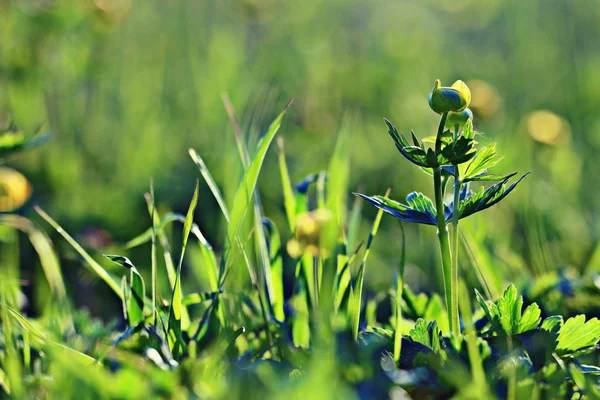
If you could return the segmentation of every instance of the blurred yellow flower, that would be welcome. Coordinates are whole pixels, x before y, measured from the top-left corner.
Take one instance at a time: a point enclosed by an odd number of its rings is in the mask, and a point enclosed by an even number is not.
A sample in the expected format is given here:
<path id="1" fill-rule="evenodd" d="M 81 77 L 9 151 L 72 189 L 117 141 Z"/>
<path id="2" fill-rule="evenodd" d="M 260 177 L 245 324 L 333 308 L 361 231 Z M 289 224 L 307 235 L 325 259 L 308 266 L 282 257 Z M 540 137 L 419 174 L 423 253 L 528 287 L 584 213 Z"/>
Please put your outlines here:
<path id="1" fill-rule="evenodd" d="M 456 81 L 451 87 L 442 87 L 439 79 L 435 81 L 435 85 L 429 96 L 429 104 L 432 110 L 440 114 L 451 112 L 457 112 L 462 111 L 469 106 L 471 99 L 471 92 L 465 83 L 461 80 Z"/>
<path id="2" fill-rule="evenodd" d="M 472 96 L 472 100 L 469 107 L 473 110 L 478 117 L 485 118 L 489 117 L 497 113 L 502 107 L 502 99 L 497 89 L 487 82 L 480 80 L 471 80 L 467 83 L 471 90 Z"/>
<path id="3" fill-rule="evenodd" d="M 549 110 L 538 110 L 528 114 L 525 118 L 525 122 L 528 135 L 535 141 L 549 145 L 554 145 L 569 138 L 571 134 L 571 128 L 569 123 L 563 118 Z"/>
<path id="4" fill-rule="evenodd" d="M 12 168 L 0 167 L 0 212 L 9 212 L 19 208 L 28 200 L 31 194 L 32 190 L 31 186 L 27 179 L 20 173 Z"/>
<path id="5" fill-rule="evenodd" d="M 331 213 L 325 209 L 320 209 L 309 212 L 301 213 L 296 216 L 295 225 L 295 237 L 287 242 L 287 250 L 291 257 L 297 258 L 301 256 L 306 252 L 310 253 L 315 256 L 319 254 L 320 250 L 319 246 L 320 236 L 323 227 L 327 222 L 331 220 Z"/>

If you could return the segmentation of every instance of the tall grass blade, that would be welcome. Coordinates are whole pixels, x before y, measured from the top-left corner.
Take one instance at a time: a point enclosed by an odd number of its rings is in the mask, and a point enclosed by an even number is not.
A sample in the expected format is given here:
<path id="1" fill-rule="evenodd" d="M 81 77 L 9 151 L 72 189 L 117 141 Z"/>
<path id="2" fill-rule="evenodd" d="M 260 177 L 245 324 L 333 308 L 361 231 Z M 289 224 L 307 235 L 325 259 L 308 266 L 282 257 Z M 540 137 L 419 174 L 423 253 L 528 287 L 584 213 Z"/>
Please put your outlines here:
<path id="1" fill-rule="evenodd" d="M 153 179 L 150 179 L 150 186 L 151 216 L 152 231 L 151 240 L 151 277 L 152 291 L 151 295 L 152 311 L 152 322 L 155 326 L 157 323 L 157 311 L 156 307 L 157 295 L 157 268 L 156 245 L 156 228 L 155 223 L 156 205 L 155 200 Z"/>
<path id="2" fill-rule="evenodd" d="M 296 213 L 296 201 L 290 178 L 285 157 L 284 140 L 282 137 L 278 137 L 277 143 L 279 152 L 278 157 L 284 201 L 284 206 L 290 230 L 293 231 Z"/>
<path id="3" fill-rule="evenodd" d="M 125 257 L 116 255 L 104 255 L 106 257 L 115 263 L 130 270 L 129 287 L 131 291 L 131 297 L 126 304 L 129 323 L 130 327 L 134 327 L 143 322 L 144 320 L 145 288 L 144 281 L 137 269 L 129 259 Z"/>
<path id="4" fill-rule="evenodd" d="M 265 134 L 258 143 L 257 150 L 243 177 L 234 197 L 233 206 L 231 211 L 230 222 L 227 231 L 227 240 L 225 250 L 225 270 L 231 267 L 231 261 L 234 259 L 235 241 L 244 222 L 244 218 L 252 202 L 253 193 L 268 149 L 281 124 L 282 119 L 290 103 L 287 104 L 285 108 L 272 123 Z"/>
<path id="5" fill-rule="evenodd" d="M 220 190 L 216 182 L 200 156 L 195 150 L 190 148 L 189 153 L 192 159 L 197 166 L 199 170 L 205 181 L 209 187 L 219 206 L 225 218 L 228 223 L 230 222 L 230 215 L 226 203 Z"/>
<path id="6" fill-rule="evenodd" d="M 283 270 L 283 265 L 281 239 L 276 226 L 269 220 L 265 218 L 264 223 L 269 238 L 268 245 L 270 258 L 271 274 L 271 283 L 273 290 L 271 301 L 273 312 L 273 314 L 277 320 L 284 321 L 285 317 L 284 310 L 284 293 Z"/>
<path id="7" fill-rule="evenodd" d="M 1 305 L 7 310 L 9 315 L 17 321 L 21 326 L 25 330 L 34 337 L 41 341 L 43 343 L 48 345 L 50 351 L 60 351 L 69 355 L 73 360 L 89 365 L 98 365 L 97 360 L 87 355 L 58 342 L 51 340 L 46 334 L 41 331 L 24 317 L 16 310 L 6 304 Z"/>
<path id="8" fill-rule="evenodd" d="M 177 267 L 175 284 L 173 288 L 173 292 L 171 300 L 168 329 L 170 342 L 172 342 L 172 350 L 174 357 L 178 357 L 183 353 L 184 347 L 182 336 L 182 331 L 188 328 L 182 324 L 182 307 L 181 270 L 189 236 L 193 223 L 193 219 L 198 199 L 198 189 L 199 183 L 197 180 L 192 200 L 185 219 L 182 237 L 182 246 L 181 253 Z"/>
<path id="9" fill-rule="evenodd" d="M 348 193 L 348 184 L 350 168 L 350 132 L 351 122 L 346 116 L 342 122 L 342 124 L 336 146 L 327 171 L 326 191 L 327 195 L 326 208 L 331 214 L 332 218 L 324 227 L 320 237 L 321 247 L 330 255 L 324 260 L 323 277 L 320 285 L 319 304 L 322 311 L 321 318 L 328 318 L 326 314 L 332 309 L 335 294 L 334 289 L 337 272 L 337 257 L 340 249 L 338 245 L 343 236 L 343 221 L 346 216 L 346 205 Z"/>
<path id="10" fill-rule="evenodd" d="M 353 302 L 350 318 L 351 316 L 352 324 L 353 336 L 355 340 L 358 338 L 358 332 L 359 328 L 362 299 L 362 292 L 364 280 L 364 273 L 368 257 L 370 253 L 370 249 L 374 239 L 377 234 L 383 215 L 383 210 L 379 208 L 366 244 L 365 251 L 356 276 L 352 281 L 352 292 Z M 388 187 L 385 196 L 388 197 L 392 189 Z"/>
<path id="11" fill-rule="evenodd" d="M 119 297 L 122 301 L 123 295 L 120 286 L 109 273 L 88 254 L 65 230 L 55 221 L 39 207 L 35 205 L 36 212 L 52 226 L 83 258 L 91 268 Z"/>
<path id="12" fill-rule="evenodd" d="M 52 292 L 59 302 L 63 304 L 67 299 L 65 286 L 59 262 L 49 237 L 31 221 L 21 216 L 13 214 L 7 214 L 5 215 L 0 215 L 0 225 L 8 226 L 21 231 L 28 235 L 30 241 L 39 256 L 41 265 Z"/>

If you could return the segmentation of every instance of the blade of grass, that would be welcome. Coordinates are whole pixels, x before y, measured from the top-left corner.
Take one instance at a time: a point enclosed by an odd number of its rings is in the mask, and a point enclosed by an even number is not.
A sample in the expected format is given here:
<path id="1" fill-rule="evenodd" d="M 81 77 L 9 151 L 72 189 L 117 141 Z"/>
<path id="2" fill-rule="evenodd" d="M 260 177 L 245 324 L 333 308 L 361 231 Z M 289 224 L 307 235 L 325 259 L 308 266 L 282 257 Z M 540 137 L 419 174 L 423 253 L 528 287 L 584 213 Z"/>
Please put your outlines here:
<path id="1" fill-rule="evenodd" d="M 373 240 L 377 234 L 383 215 L 383 210 L 379 209 L 373 223 L 372 228 L 367 241 L 363 258 L 356 276 L 352 281 L 353 283 L 351 287 L 353 299 L 353 303 L 350 317 L 352 320 L 352 326 L 354 339 L 357 340 L 360 321 L 360 317 L 362 298 L 362 292 L 364 280 L 364 273 L 368 257 L 370 253 L 370 250 Z M 392 188 L 388 188 L 384 197 L 388 197 Z"/>
<path id="2" fill-rule="evenodd" d="M 152 231 L 151 242 L 151 276 L 152 292 L 151 296 L 152 308 L 152 321 L 153 325 L 157 325 L 157 312 L 156 308 L 157 292 L 157 268 L 156 245 L 156 233 L 155 218 L 156 210 L 153 179 L 151 177 L 150 182 L 150 188 L 151 212 L 151 227 Z"/>
<path id="3" fill-rule="evenodd" d="M 48 236 L 31 221 L 23 217 L 13 214 L 0 215 L 0 225 L 10 226 L 27 234 L 32 245 L 39 256 L 41 265 L 47 280 L 53 293 L 59 301 L 64 304 L 67 299 L 65 286 L 58 258 L 52 247 L 52 244 Z"/>
<path id="4" fill-rule="evenodd" d="M 175 283 L 172 294 L 169 315 L 169 323 L 168 325 L 169 339 L 173 341 L 172 346 L 172 350 L 174 357 L 178 357 L 183 353 L 184 347 L 182 336 L 182 331 L 188 328 L 182 324 L 182 307 L 181 270 L 190 232 L 192 228 L 194 213 L 197 205 L 198 197 L 198 190 L 199 182 L 196 180 L 196 185 L 192 199 L 185 219 L 182 237 L 182 248 L 176 272 Z"/>
<path id="5" fill-rule="evenodd" d="M 227 231 L 227 239 L 225 247 L 225 270 L 229 269 L 234 256 L 233 252 L 235 248 L 235 239 L 239 234 L 240 229 L 243 224 L 245 215 L 251 204 L 258 177 L 268 149 L 281 124 L 282 119 L 290 103 L 288 103 L 284 109 L 272 123 L 265 134 L 258 143 L 257 150 L 251 162 L 246 170 L 234 197 L 233 206 L 231 211 L 230 222 Z"/>
<path id="6" fill-rule="evenodd" d="M 277 145 L 278 143 L 279 157 L 278 157 L 284 200 L 284 206 L 290 230 L 292 230 L 295 222 L 296 210 L 296 201 L 289 174 L 286 161 L 284 147 L 284 141 L 283 137 L 278 137 Z"/>
<path id="7" fill-rule="evenodd" d="M 131 292 L 131 297 L 127 303 L 127 313 L 130 327 L 134 327 L 144 321 L 145 288 L 144 281 L 137 269 L 130 260 L 126 257 L 115 255 L 103 255 L 115 263 L 130 270 L 130 276 L 129 285 Z"/>
<path id="8" fill-rule="evenodd" d="M 319 293 L 319 304 L 322 312 L 319 318 L 327 325 L 328 315 L 333 307 L 335 292 L 334 284 L 336 280 L 337 268 L 338 242 L 342 237 L 343 226 L 342 222 L 346 215 L 346 203 L 348 191 L 348 185 L 350 166 L 350 133 L 351 121 L 346 115 L 342 122 L 336 146 L 327 171 L 326 191 L 327 195 L 326 206 L 333 218 L 324 226 L 320 239 L 321 246 L 329 256 L 324 258 L 323 277 L 321 281 Z M 322 332 L 327 336 L 326 329 Z"/>
<path id="9" fill-rule="evenodd" d="M 216 182 L 200 156 L 195 150 L 190 148 L 189 153 L 192 159 L 197 166 L 199 170 L 205 181 L 209 187 L 219 206 L 225 218 L 228 223 L 230 222 L 230 215 L 226 203 Z"/>
<path id="10" fill-rule="evenodd" d="M 284 309 L 284 293 L 283 270 L 282 249 L 280 236 L 276 226 L 269 220 L 265 218 L 264 223 L 268 234 L 269 240 L 268 247 L 270 251 L 270 262 L 272 277 L 272 283 L 273 293 L 271 298 L 272 302 L 273 313 L 276 319 L 283 322 L 285 318 Z"/>
<path id="11" fill-rule="evenodd" d="M 11 307 L 5 304 L 1 304 L 8 312 L 8 314 L 18 322 L 24 330 L 28 331 L 31 335 L 38 339 L 43 343 L 49 345 L 51 351 L 55 351 L 59 350 L 65 352 L 75 360 L 90 365 L 99 365 L 96 359 L 53 340 L 48 337 L 48 335 L 42 332 L 17 311 Z"/>
<path id="12" fill-rule="evenodd" d="M 121 300 L 123 299 L 122 290 L 121 292 L 120 286 L 107 271 L 88 254 L 65 230 L 55 221 L 39 207 L 35 205 L 36 212 L 54 228 L 83 258 L 95 273 L 114 291 Z"/>

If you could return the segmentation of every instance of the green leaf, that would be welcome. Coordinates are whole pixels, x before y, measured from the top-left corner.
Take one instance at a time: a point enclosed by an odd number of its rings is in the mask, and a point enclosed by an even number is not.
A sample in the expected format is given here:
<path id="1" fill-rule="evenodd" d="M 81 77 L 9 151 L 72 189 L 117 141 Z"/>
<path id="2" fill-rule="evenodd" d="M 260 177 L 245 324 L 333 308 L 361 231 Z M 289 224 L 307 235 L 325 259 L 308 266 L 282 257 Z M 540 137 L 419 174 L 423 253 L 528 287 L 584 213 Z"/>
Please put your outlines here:
<path id="1" fill-rule="evenodd" d="M 533 303 L 526 308 L 523 313 L 519 322 L 518 329 L 518 333 L 524 332 L 535 329 L 539 324 L 541 320 L 541 311 L 537 304 Z"/>
<path id="2" fill-rule="evenodd" d="M 144 321 L 145 288 L 144 280 L 136 268 L 128 258 L 122 256 L 105 254 L 103 255 L 115 263 L 130 270 L 130 277 L 129 286 L 132 294 L 132 298 L 128 300 L 126 305 L 129 322 L 130 327 L 134 327 Z"/>
<path id="3" fill-rule="evenodd" d="M 444 146 L 441 151 L 441 155 L 446 159 L 444 160 L 439 160 L 441 165 L 445 165 L 450 164 L 455 165 L 462 164 L 472 159 L 477 154 L 473 147 L 474 145 L 474 141 L 461 136 L 454 142 L 452 142 Z"/>
<path id="4" fill-rule="evenodd" d="M 496 154 L 496 142 L 491 144 L 483 147 L 477 151 L 474 157 L 466 169 L 464 179 L 472 178 L 482 173 L 488 169 L 494 166 L 504 158 Z"/>
<path id="5" fill-rule="evenodd" d="M 18 132 L 10 131 L 0 133 L 0 159 L 11 154 L 37 147 L 47 142 L 51 135 L 47 132 L 38 134 L 28 139 L 25 136 L 23 132 L 17 131 Z"/>
<path id="6" fill-rule="evenodd" d="M 528 174 L 528 173 L 518 179 L 518 180 L 507 187 L 506 184 L 511 176 L 510 174 L 508 178 L 485 189 L 482 187 L 476 192 L 460 202 L 459 207 L 459 218 L 461 219 L 488 208 L 496 204 L 506 197 Z"/>
<path id="7" fill-rule="evenodd" d="M 548 316 L 550 317 L 545 318 L 543 322 L 542 321 L 541 329 L 553 333 L 558 333 L 561 328 L 563 324 L 563 320 L 562 316 Z"/>
<path id="8" fill-rule="evenodd" d="M 523 296 L 517 296 L 517 291 L 514 285 L 510 284 L 507 288 L 502 297 L 494 303 L 488 303 L 476 289 L 475 291 L 477 300 L 489 319 L 498 323 L 508 335 L 515 335 L 535 329 L 539 324 L 541 320 L 541 312 L 536 303 L 531 304 L 522 312 L 523 302 Z"/>
<path id="9" fill-rule="evenodd" d="M 463 131 L 461 136 L 464 137 L 468 139 L 473 139 L 475 135 L 475 132 L 473 128 L 472 119 L 468 119 L 463 128 Z"/>
<path id="10" fill-rule="evenodd" d="M 434 351 L 434 352 L 438 352 L 440 349 L 440 337 L 441 333 L 437 325 L 436 321 L 432 321 L 428 323 L 426 320 L 420 318 L 416 322 L 414 327 L 410 330 L 409 335 L 413 341 L 420 343 L 428 347 Z"/>
<path id="11" fill-rule="evenodd" d="M 595 345 L 600 340 L 600 321 L 596 318 L 589 319 L 586 323 L 586 316 L 582 314 L 568 319 L 559 331 L 558 340 L 558 344 L 556 350 L 558 354 L 562 356 L 588 349 Z"/>
<path id="12" fill-rule="evenodd" d="M 508 174 L 493 174 L 481 173 L 481 174 L 474 176 L 470 178 L 464 178 L 462 182 L 464 183 L 471 182 L 475 182 L 498 181 L 503 181 L 515 175 L 514 173 Z"/>
<path id="13" fill-rule="evenodd" d="M 172 293 L 168 324 L 169 340 L 174 357 L 177 357 L 183 353 L 184 347 L 181 331 L 188 328 L 182 324 L 182 300 L 181 277 L 181 269 L 189 236 L 193 223 L 194 212 L 197 205 L 198 197 L 198 188 L 199 182 L 196 180 L 196 185 L 191 203 L 188 210 L 184 224 L 182 239 L 182 247 L 179 261 L 176 272 L 176 278 Z"/>

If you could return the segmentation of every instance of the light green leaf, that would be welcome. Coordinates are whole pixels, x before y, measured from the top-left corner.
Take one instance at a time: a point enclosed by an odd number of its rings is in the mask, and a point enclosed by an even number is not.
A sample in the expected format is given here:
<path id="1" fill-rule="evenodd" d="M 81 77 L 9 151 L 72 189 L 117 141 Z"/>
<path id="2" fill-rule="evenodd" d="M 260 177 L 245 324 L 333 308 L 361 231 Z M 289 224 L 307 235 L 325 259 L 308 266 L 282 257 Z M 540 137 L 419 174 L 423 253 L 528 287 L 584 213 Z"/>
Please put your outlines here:
<path id="1" fill-rule="evenodd" d="M 595 345 L 600 340 L 600 321 L 596 318 L 589 319 L 586 323 L 586 318 L 583 314 L 568 319 L 559 331 L 558 340 L 558 344 L 556 350 L 559 355 L 565 355 L 587 349 Z"/>
<path id="2" fill-rule="evenodd" d="M 482 173 L 496 164 L 504 158 L 496 154 L 496 143 L 491 144 L 483 147 L 477 151 L 475 156 L 468 165 L 467 170 L 466 168 L 464 179 L 472 178 Z"/>
<path id="3" fill-rule="evenodd" d="M 414 327 L 410 330 L 409 335 L 414 341 L 422 344 L 430 348 L 435 352 L 440 351 L 440 337 L 441 333 L 437 325 L 436 321 L 432 321 L 428 323 L 426 320 L 420 318 L 416 322 Z"/>

